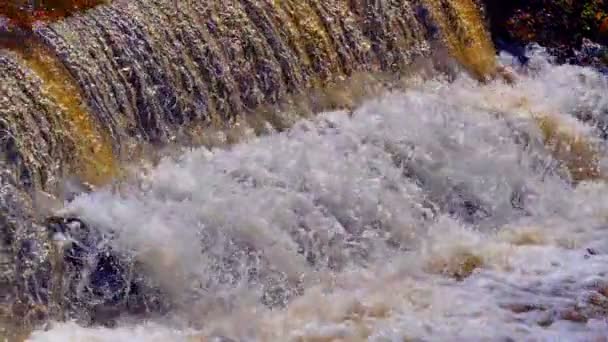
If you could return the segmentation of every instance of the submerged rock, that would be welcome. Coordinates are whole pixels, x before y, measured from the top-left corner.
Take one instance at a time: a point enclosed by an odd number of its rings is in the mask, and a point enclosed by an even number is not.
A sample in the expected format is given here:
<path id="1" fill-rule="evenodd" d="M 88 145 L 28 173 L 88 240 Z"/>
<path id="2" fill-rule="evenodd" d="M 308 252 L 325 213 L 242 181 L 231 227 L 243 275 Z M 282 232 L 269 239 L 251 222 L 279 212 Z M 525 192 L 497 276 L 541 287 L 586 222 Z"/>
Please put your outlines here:
<path id="1" fill-rule="evenodd" d="M 115 251 L 110 245 L 111 234 L 104 234 L 75 218 L 50 217 L 46 222 L 50 241 L 52 241 L 54 250 L 53 270 L 60 278 L 56 280 L 61 289 L 60 293 L 54 293 L 57 303 L 51 303 L 59 307 L 65 318 L 76 318 L 89 323 L 107 324 L 120 315 L 135 315 L 159 313 L 166 311 L 168 304 L 163 302 L 163 298 L 158 289 L 141 275 L 133 256 Z"/>
<path id="2" fill-rule="evenodd" d="M 43 222 L 32 216 L 34 212 L 30 197 L 21 189 L 7 170 L 0 175 L 0 224 L 2 236 L 0 243 L 0 283 L 1 293 L 0 320 L 14 326 L 35 326 L 49 320 L 77 319 L 81 322 L 107 324 L 120 315 L 162 313 L 167 307 L 155 287 L 146 279 L 141 278 L 137 270 L 138 265 L 127 255 L 115 252 L 105 242 L 109 237 L 73 218 L 52 217 Z"/>

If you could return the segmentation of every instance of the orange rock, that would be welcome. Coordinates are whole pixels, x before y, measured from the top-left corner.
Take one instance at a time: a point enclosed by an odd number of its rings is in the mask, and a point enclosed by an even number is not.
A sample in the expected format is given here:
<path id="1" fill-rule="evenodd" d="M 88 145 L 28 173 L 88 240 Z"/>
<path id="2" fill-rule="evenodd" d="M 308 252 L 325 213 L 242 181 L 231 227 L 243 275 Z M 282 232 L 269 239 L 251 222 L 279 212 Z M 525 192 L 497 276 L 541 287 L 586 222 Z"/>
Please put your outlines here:
<path id="1" fill-rule="evenodd" d="M 608 17 L 604 17 L 601 22 L 599 26 L 598 32 L 600 36 L 605 38 L 608 37 Z"/>
<path id="2" fill-rule="evenodd" d="M 50 21 L 59 19 L 70 15 L 76 12 L 82 11 L 96 6 L 109 1 L 105 0 L 44 0 L 32 5 L 30 1 L 22 0 L 15 0 L 11 1 L 3 1 L 0 4 L 0 15 L 9 19 L 11 25 L 25 29 L 31 28 L 32 24 L 38 21 Z"/>

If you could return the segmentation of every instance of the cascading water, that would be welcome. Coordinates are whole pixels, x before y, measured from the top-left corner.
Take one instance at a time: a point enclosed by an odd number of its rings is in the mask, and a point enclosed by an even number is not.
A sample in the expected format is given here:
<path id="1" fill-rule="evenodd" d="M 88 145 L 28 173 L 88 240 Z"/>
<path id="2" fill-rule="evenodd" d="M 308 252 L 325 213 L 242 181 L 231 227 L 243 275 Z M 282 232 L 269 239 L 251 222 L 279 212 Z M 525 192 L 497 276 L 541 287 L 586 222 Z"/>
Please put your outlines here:
<path id="1" fill-rule="evenodd" d="M 209 2 L 156 0 L 152 1 L 118 1 L 54 23 L 35 26 L 31 32 L 13 31 L 0 35 L 0 120 L 3 149 L 0 206 L 3 227 L 0 266 L 2 316 L 26 321 L 24 328 L 38 327 L 29 340 L 225 340 L 294 341 L 545 339 L 589 340 L 607 335 L 608 297 L 604 194 L 606 79 L 587 68 L 551 65 L 538 49 L 527 67 L 515 72 L 515 82 L 481 80 L 496 73 L 497 64 L 477 7 L 467 0 L 375 1 L 239 1 Z M 145 141 L 154 145 L 187 141 L 201 144 L 201 132 L 238 127 L 238 143 L 217 148 L 190 147 L 149 167 L 125 168 Z M 298 106 L 305 89 L 341 87 L 351 91 L 376 96 L 363 102 L 346 100 L 348 110 L 325 111 L 307 119 L 309 109 L 346 106 L 335 99 L 303 109 Z M 467 71 L 452 71 L 451 77 L 422 77 L 418 56 L 439 55 L 438 40 Z M 71 176 L 100 187 L 57 208 L 49 193 L 59 194 L 63 179 Z M 390 85 L 373 91 L 355 81 L 357 74 L 389 75 Z M 285 106 L 261 108 L 291 99 Z M 409 67 L 414 74 L 401 77 Z"/>
<path id="2" fill-rule="evenodd" d="M 337 82 L 358 72 L 399 72 L 417 56 L 428 54 L 430 41 L 441 37 L 438 32 L 449 32 L 444 39 L 456 56 L 478 76 L 492 74 L 492 48 L 471 0 L 445 1 L 397 1 L 391 2 L 359 1 L 237 1 L 201 3 L 197 1 L 154 0 L 150 1 L 120 1 L 47 25 L 35 25 L 31 32 L 15 31 L 1 34 L 3 72 L 3 117 L 11 118 L 5 130 L 18 140 L 14 149 L 34 183 L 45 185 L 49 181 L 40 166 L 60 160 L 64 173 L 53 171 L 52 175 L 74 174 L 86 181 L 99 184 L 116 172 L 113 158 L 130 160 L 129 146 L 134 141 L 166 142 L 200 132 L 196 128 L 230 124 L 238 116 L 246 116 L 261 104 L 275 103 L 291 94 Z M 72 158 L 64 157 L 65 150 L 76 152 Z M 31 136 L 31 141 L 22 142 L 17 138 Z"/>
<path id="3" fill-rule="evenodd" d="M 538 54 L 513 86 L 498 80 L 482 85 L 463 75 L 450 83 L 440 78 L 426 81 L 411 79 L 398 91 L 390 92 L 357 108 L 352 114 L 340 111 L 323 113 L 284 132 L 261 137 L 224 149 L 193 148 L 176 158 L 168 158 L 116 192 L 102 190 L 76 198 L 60 212 L 65 217 L 75 217 L 113 237 L 107 244 L 141 262 L 146 275 L 157 283 L 174 305 L 171 314 L 145 323 L 126 320 L 114 328 L 80 328 L 73 323 L 56 324 L 48 332 L 34 332 L 31 340 L 205 340 L 220 336 L 226 340 L 258 341 L 511 340 L 539 339 L 592 340 L 606 336 L 607 293 L 606 183 L 595 180 L 581 180 L 574 186 L 568 167 L 555 158 L 533 113 L 544 113 L 555 121 L 568 122 L 570 133 L 597 147 L 598 164 L 606 159 L 597 129 L 575 119 L 574 114 L 584 112 L 600 119 L 608 108 L 606 79 L 592 70 L 571 66 L 553 66 Z"/>
<path id="4" fill-rule="evenodd" d="M 357 75 L 389 73 L 397 75 L 418 57 L 429 55 L 431 45 L 445 45 L 478 78 L 493 74 L 493 50 L 481 23 L 477 7 L 469 0 L 447 1 L 239 1 L 209 2 L 161 0 L 147 1 L 116 1 L 61 20 L 23 25 L 31 22 L 17 5 L 0 6 L 0 10 L 10 19 L 0 18 L 0 138 L 3 164 L 2 231 L 2 288 L 7 289 L 2 299 L 1 317 L 37 324 L 50 318 L 67 318 L 74 314 L 57 301 L 70 303 L 79 288 L 65 288 L 60 280 L 66 265 L 54 255 L 61 252 L 49 240 L 56 231 L 61 233 L 63 223 L 49 223 L 47 217 L 75 192 L 72 179 L 88 188 L 103 185 L 123 176 L 125 166 L 140 158 L 146 145 L 156 146 L 174 142 L 200 144 L 211 130 L 232 130 L 245 120 L 257 134 L 287 127 L 298 118 L 275 115 L 272 110 L 260 106 L 298 99 L 310 90 L 337 87 Z M 83 264 L 72 254 L 75 270 L 66 276 L 79 272 Z M 243 133 L 233 133 L 227 141 L 242 139 Z M 52 19 L 65 13 L 59 11 L 46 16 Z M 13 27 L 10 20 L 20 24 Z"/>

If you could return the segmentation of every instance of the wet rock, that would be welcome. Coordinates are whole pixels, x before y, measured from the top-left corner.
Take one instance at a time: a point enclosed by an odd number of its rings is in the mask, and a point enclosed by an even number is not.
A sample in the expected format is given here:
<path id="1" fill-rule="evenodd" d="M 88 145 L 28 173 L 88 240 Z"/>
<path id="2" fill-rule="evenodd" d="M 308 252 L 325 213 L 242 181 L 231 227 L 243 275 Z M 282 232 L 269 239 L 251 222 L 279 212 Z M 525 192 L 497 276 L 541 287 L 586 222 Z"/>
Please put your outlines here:
<path id="1" fill-rule="evenodd" d="M 586 323 L 589 319 L 590 318 L 578 309 L 576 308 L 571 308 L 573 309 L 568 309 L 560 313 L 559 317 L 564 320 L 571 321 L 577 323 Z"/>
<path id="2" fill-rule="evenodd" d="M 506 304 L 502 307 L 516 313 L 525 313 L 533 311 L 545 311 L 547 310 L 544 306 L 536 304 L 526 303 L 512 303 L 510 304 Z"/>
<path id="3" fill-rule="evenodd" d="M 503 38 L 497 37 L 495 40 L 495 45 L 498 51 L 505 51 L 517 58 L 517 59 L 521 65 L 526 65 L 529 60 L 529 58 L 526 53 L 525 45 L 521 43 L 513 41 L 507 41 Z"/>
<path id="4" fill-rule="evenodd" d="M 432 261 L 429 266 L 432 271 L 439 273 L 451 278 L 461 281 L 472 275 L 475 270 L 480 268 L 484 265 L 483 259 L 479 256 L 466 251 L 456 253 L 447 258 L 439 258 Z"/>
<path id="5" fill-rule="evenodd" d="M 0 6 L 0 17 L 4 16 L 12 25 L 23 28 L 30 28 L 36 21 L 44 21 L 55 20 L 69 16 L 75 13 L 89 9 L 102 4 L 108 3 L 108 0 L 58 0 L 36 1 L 14 0 L 16 1 L 4 1 Z"/>
<path id="6" fill-rule="evenodd" d="M 593 293 L 589 296 L 588 300 L 589 304 L 593 305 L 600 308 L 607 310 L 606 312 L 608 313 L 608 297 L 600 293 Z"/>
<path id="7" fill-rule="evenodd" d="M 598 253 L 595 249 L 591 248 L 587 248 L 586 251 L 588 254 L 594 256 L 592 255 L 597 255 Z"/>
<path id="8" fill-rule="evenodd" d="M 521 62 L 525 62 L 526 58 L 522 47 L 534 42 L 546 47 L 556 56 L 559 62 L 563 62 L 602 67 L 606 65 L 605 54 L 605 48 L 593 41 L 604 44 L 608 41 L 608 22 L 607 18 L 608 4 L 602 0 L 566 1 L 532 0 L 502 1 L 496 0 L 485 0 L 486 11 L 489 18 L 494 42 L 497 48 L 508 52 L 519 58 Z"/>
<path id="9" fill-rule="evenodd" d="M 111 232 L 104 234 L 75 218 L 51 217 L 46 222 L 50 241 L 54 244 L 55 260 L 53 270 L 57 277 L 56 281 L 63 291 L 52 295 L 61 303 L 54 303 L 60 307 L 64 318 L 76 319 L 90 323 L 107 325 L 120 315 L 136 315 L 162 313 L 168 308 L 159 290 L 146 278 L 142 276 L 137 264 L 130 255 L 113 250 L 109 243 L 112 238 Z"/>
<path id="10" fill-rule="evenodd" d="M 552 325 L 553 324 L 555 320 L 552 314 L 546 313 L 538 320 L 536 322 L 539 326 L 544 327 L 548 327 Z"/>

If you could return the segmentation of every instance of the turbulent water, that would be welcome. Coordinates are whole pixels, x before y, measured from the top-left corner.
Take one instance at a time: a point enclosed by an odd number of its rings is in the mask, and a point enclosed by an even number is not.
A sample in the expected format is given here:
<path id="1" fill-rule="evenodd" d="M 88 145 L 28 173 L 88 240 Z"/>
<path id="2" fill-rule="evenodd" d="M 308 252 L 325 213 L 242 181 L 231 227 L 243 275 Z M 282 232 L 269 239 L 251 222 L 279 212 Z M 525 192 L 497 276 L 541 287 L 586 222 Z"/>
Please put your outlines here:
<path id="1" fill-rule="evenodd" d="M 446 53 L 478 79 L 495 76 L 495 52 L 483 20 L 480 4 L 472 0 L 417 0 L 413 1 L 339 0 L 228 0 L 217 1 L 167 0 L 116 0 L 64 17 L 65 12 L 33 10 L 52 7 L 50 3 L 0 7 L 0 290 L 0 337 L 5 323 L 28 329 L 53 319 L 77 318 L 90 323 L 110 320 L 125 310 L 156 314 L 187 299 L 152 296 L 143 288 L 165 286 L 171 280 L 139 278 L 139 260 L 123 249 L 106 257 L 95 246 L 98 229 L 93 223 L 84 226 L 52 216 L 52 211 L 79 190 L 105 185 L 123 177 L 124 165 L 157 153 L 156 148 L 175 144 L 204 146 L 241 141 L 248 133 L 263 134 L 274 129 L 284 130 L 304 115 L 330 109 L 350 107 L 372 93 L 357 85 L 357 78 L 396 78 L 414 68 L 421 59 Z M 251 277 L 265 283 L 275 280 L 278 289 L 263 288 L 265 306 L 280 307 L 306 286 L 278 271 L 264 272 Z M 81 234 L 87 248 L 71 242 L 62 251 L 49 240 L 54 233 L 67 230 Z M 344 257 L 311 254 L 302 266 L 327 264 L 335 271 L 345 266 Z M 310 109 L 279 116 L 272 108 L 293 106 Z M 180 277 L 201 278 L 186 267 L 177 268 Z M 345 85 L 359 95 L 341 94 L 340 86 Z M 245 247 L 242 241 L 233 241 L 235 251 Z M 162 290 L 184 293 L 184 286 Z M 222 273 L 219 266 L 206 276 L 216 280 L 212 274 Z M 90 263 L 97 263 L 97 271 L 89 270 Z M 92 290 L 83 285 L 91 279 Z M 81 260 L 92 251 L 91 260 Z M 33 18 L 49 19 L 30 23 Z M 267 258 L 254 257 L 267 264 Z M 223 279 L 222 284 L 235 281 Z"/>
<path id="2" fill-rule="evenodd" d="M 547 147 L 537 115 L 541 113 L 586 144 L 595 146 L 596 163 L 604 165 L 603 121 L 608 109 L 608 81 L 594 71 L 574 66 L 554 66 L 538 51 L 526 69 L 519 70 L 514 85 L 498 81 L 481 84 L 461 74 L 455 81 L 411 79 L 402 90 L 387 93 L 350 112 L 328 112 L 300 122 L 287 131 L 254 138 L 226 149 L 192 149 L 139 172 L 138 178 L 114 190 L 104 189 L 76 197 L 60 214 L 79 217 L 86 223 L 112 235 L 112 249 L 129 253 L 145 266 L 146 276 L 158 283 L 173 305 L 169 314 L 144 321 L 126 317 L 111 327 L 81 327 L 76 323 L 55 323 L 30 335 L 31 341 L 230 341 L 351 341 L 538 340 L 605 341 L 608 330 L 608 185 L 600 178 L 572 180 L 574 172 Z"/>

